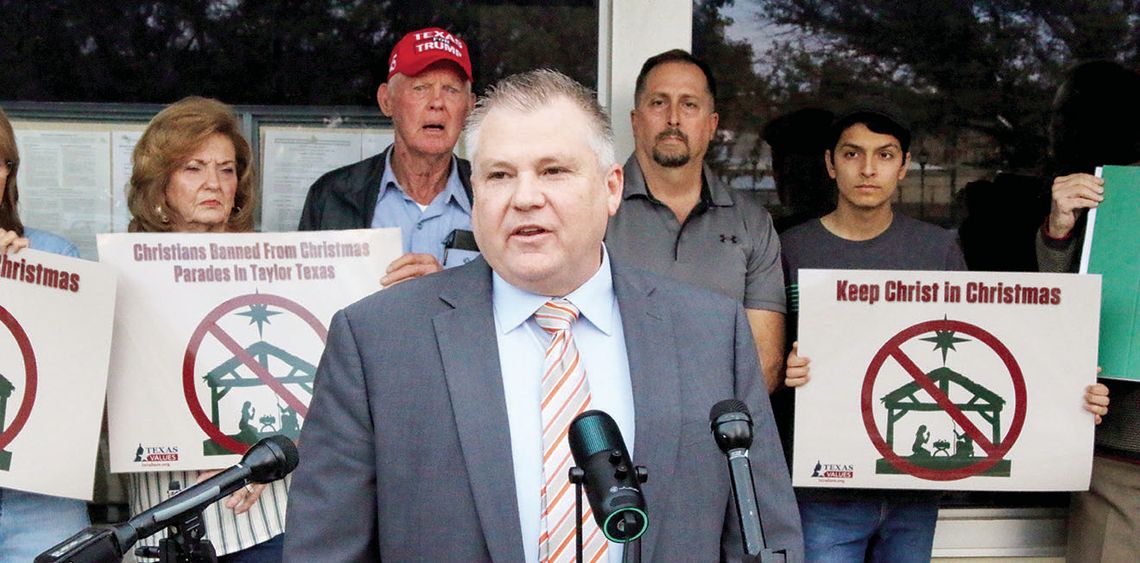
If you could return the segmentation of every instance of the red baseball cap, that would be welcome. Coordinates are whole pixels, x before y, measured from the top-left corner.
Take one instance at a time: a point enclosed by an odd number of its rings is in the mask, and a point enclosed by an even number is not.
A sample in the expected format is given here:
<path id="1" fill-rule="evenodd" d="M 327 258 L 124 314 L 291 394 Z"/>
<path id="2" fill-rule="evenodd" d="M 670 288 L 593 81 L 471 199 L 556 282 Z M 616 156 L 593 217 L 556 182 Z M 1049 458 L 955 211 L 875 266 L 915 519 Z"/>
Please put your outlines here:
<path id="1" fill-rule="evenodd" d="M 440 61 L 451 61 L 458 65 L 467 80 L 472 80 L 471 64 L 466 43 L 446 30 L 432 27 L 411 32 L 403 36 L 393 48 L 389 61 L 389 81 L 397 72 L 409 76 L 416 76 L 430 65 Z"/>

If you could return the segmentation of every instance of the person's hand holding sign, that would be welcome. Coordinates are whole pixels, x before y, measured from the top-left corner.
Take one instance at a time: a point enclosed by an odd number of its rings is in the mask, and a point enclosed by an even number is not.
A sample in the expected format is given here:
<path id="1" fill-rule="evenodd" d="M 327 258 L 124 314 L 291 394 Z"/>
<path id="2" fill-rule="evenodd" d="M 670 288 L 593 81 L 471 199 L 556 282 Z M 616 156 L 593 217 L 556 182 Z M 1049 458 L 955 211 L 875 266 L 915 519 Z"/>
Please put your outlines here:
<path id="1" fill-rule="evenodd" d="M 1109 388 L 1100 382 L 1092 385 L 1087 386 L 1084 398 L 1085 402 L 1084 409 L 1093 414 L 1095 418 L 1095 424 L 1100 424 L 1102 421 L 1102 417 L 1107 415 L 1109 403 Z M 1098 376 L 1102 369 L 1098 367 Z"/>
<path id="2" fill-rule="evenodd" d="M 1097 207 L 1104 198 L 1104 180 L 1089 174 L 1079 173 L 1055 178 L 1051 191 L 1051 209 L 1046 226 L 1046 233 L 1049 237 L 1057 239 L 1068 237 L 1075 224 L 1080 210 Z"/>
<path id="3" fill-rule="evenodd" d="M 809 371 L 810 358 L 798 356 L 798 341 L 792 343 L 792 348 L 787 359 L 785 375 L 785 386 L 792 388 L 799 387 L 805 384 L 810 380 Z"/>
<path id="4" fill-rule="evenodd" d="M 29 239 L 18 236 L 15 231 L 0 229 L 0 255 L 9 252 L 14 253 L 29 246 Z"/>

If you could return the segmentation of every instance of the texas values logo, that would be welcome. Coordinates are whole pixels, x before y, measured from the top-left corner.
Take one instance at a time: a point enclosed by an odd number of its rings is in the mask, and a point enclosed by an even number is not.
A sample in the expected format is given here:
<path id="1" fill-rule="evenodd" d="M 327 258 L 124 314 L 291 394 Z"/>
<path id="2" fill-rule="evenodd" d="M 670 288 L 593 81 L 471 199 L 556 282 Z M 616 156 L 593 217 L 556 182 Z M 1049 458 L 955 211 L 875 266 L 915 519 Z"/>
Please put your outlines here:
<path id="1" fill-rule="evenodd" d="M 817 479 L 821 482 L 837 482 L 841 483 L 854 478 L 854 464 L 824 464 L 820 461 L 816 462 L 811 477 Z"/>
<path id="2" fill-rule="evenodd" d="M 134 461 L 144 467 L 155 467 L 168 466 L 179 459 L 179 450 L 178 446 L 144 446 L 140 443 L 136 450 Z"/>

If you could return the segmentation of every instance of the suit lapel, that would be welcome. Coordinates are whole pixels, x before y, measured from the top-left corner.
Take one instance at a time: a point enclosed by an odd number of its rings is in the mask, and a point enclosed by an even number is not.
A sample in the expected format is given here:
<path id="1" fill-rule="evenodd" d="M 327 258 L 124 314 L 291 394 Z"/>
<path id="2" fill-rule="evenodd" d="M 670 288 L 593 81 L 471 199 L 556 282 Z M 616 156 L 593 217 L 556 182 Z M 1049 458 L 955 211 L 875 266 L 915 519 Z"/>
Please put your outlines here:
<path id="1" fill-rule="evenodd" d="M 480 259 L 463 268 L 470 274 L 441 294 L 441 298 L 454 308 L 435 316 L 433 321 L 463 455 L 480 522 L 493 561 L 519 561 L 524 558 L 515 487 L 508 420 L 505 403 L 492 307 L 490 268 Z"/>
<path id="2" fill-rule="evenodd" d="M 653 560 L 654 547 L 659 537 L 659 527 L 654 527 L 654 507 L 667 507 L 667 498 L 672 486 L 673 472 L 679 451 L 680 429 L 680 380 L 675 353 L 677 346 L 669 314 L 670 306 L 654 296 L 654 286 L 645 278 L 614 265 L 614 287 L 619 303 L 625 335 L 635 410 L 635 427 L 634 464 L 645 466 L 649 472 L 649 480 L 643 487 L 650 524 L 643 542 L 643 558 L 648 561 Z"/>

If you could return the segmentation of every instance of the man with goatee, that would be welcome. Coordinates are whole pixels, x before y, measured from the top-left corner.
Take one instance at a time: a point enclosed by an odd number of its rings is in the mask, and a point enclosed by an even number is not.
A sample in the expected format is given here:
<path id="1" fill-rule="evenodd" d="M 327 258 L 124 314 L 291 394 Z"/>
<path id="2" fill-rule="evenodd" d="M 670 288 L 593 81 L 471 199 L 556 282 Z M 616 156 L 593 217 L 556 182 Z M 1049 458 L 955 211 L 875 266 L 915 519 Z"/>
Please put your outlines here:
<path id="1" fill-rule="evenodd" d="M 785 300 L 778 239 L 770 216 L 752 192 L 733 189 L 721 182 L 703 162 L 720 120 L 715 110 L 716 82 L 707 64 L 680 49 L 665 52 L 646 60 L 637 79 L 631 120 L 635 139 L 635 150 L 624 166 L 624 185 L 621 208 L 609 223 L 606 239 L 608 249 L 626 263 L 716 291 L 740 301 L 744 307 L 760 358 L 766 385 L 770 393 L 778 387 L 783 365 Z"/>

